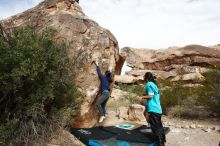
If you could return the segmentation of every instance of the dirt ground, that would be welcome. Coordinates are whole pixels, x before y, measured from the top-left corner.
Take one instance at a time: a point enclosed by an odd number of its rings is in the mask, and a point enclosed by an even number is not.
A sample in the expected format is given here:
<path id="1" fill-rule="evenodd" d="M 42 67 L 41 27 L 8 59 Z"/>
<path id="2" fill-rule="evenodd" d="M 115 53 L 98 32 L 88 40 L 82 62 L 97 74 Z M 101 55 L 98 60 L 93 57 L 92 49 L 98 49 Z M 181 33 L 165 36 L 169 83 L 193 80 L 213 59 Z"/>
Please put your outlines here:
<path id="1" fill-rule="evenodd" d="M 165 116 L 164 117 L 163 115 L 162 120 L 163 121 L 165 126 L 170 128 L 171 131 L 167 134 L 167 141 L 166 146 L 219 146 L 220 140 L 220 119 L 216 119 L 212 118 L 208 119 L 207 118 L 193 119 L 189 119 L 173 118 Z M 120 104 L 122 103 L 113 102 L 108 104 L 108 110 L 112 111 L 116 111 L 119 105 L 122 106 L 127 106 L 130 104 L 128 103 L 123 102 L 123 105 Z M 115 123 L 120 122 L 118 121 L 120 120 L 110 116 L 109 119 L 108 123 Z M 214 129 L 214 127 L 218 127 L 219 130 Z M 193 125 L 196 127 L 191 127 Z"/>
<path id="2" fill-rule="evenodd" d="M 220 131 L 212 129 L 214 128 L 212 127 L 219 127 L 220 125 L 220 121 L 218 120 L 205 120 L 207 121 L 201 120 L 189 120 L 177 119 L 167 118 L 165 121 L 169 123 L 170 121 L 171 123 L 172 124 L 168 124 L 171 130 L 167 135 L 167 141 L 166 146 L 219 146 L 220 140 Z M 202 127 L 198 128 L 180 128 L 187 126 L 194 125 L 199 125 Z"/>
<path id="3" fill-rule="evenodd" d="M 206 132 L 200 129 L 183 129 L 171 127 L 171 131 L 167 136 L 167 141 L 166 146 L 219 146 L 220 138 L 220 134 L 217 132 Z"/>

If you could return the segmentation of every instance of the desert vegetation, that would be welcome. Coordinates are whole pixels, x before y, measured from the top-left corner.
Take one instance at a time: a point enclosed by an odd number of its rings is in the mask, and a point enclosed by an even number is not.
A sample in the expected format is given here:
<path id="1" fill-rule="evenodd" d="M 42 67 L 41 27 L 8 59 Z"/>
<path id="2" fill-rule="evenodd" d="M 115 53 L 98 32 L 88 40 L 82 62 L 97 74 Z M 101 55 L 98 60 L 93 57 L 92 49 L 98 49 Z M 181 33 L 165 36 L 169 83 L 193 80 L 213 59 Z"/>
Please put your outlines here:
<path id="1" fill-rule="evenodd" d="M 0 107 L 0 140 L 1 144 L 9 145 L 35 145 L 35 142 L 39 144 L 47 138 L 54 132 L 61 127 L 68 126 L 70 121 L 73 120 L 73 116 L 77 113 L 80 100 L 74 81 L 74 75 L 71 69 L 71 62 L 67 55 L 68 45 L 63 42 L 56 43 L 53 39 L 56 33 L 56 31 L 51 28 L 46 28 L 39 34 L 30 26 L 9 29 L 7 31 L 1 24 L 0 29 Z"/>
<path id="2" fill-rule="evenodd" d="M 161 97 L 161 102 L 164 114 L 171 116 L 177 117 L 188 118 L 192 118 L 197 119 L 195 118 L 214 117 L 219 117 L 220 97 L 220 67 L 215 67 L 202 74 L 206 79 L 199 84 L 190 84 L 186 82 L 180 80 L 176 81 L 157 79 L 157 82 L 159 86 Z M 136 94 L 137 96 L 144 94 L 145 88 L 144 90 L 144 85 L 133 85 L 119 84 L 118 86 L 121 90 Z M 139 102 L 132 96 L 125 97 L 132 103 Z"/>

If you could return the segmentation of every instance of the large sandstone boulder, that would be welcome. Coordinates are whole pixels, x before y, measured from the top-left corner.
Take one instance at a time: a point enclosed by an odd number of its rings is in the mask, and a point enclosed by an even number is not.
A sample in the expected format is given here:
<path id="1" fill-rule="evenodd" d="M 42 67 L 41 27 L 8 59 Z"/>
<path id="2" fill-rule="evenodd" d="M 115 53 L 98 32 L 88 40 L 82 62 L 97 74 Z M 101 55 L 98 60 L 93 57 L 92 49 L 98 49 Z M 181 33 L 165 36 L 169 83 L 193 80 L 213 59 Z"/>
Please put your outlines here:
<path id="1" fill-rule="evenodd" d="M 1 21 L 5 27 L 9 27 L 13 23 L 14 26 L 19 26 L 32 25 L 40 33 L 43 29 L 48 27 L 52 27 L 58 31 L 54 39 L 58 41 L 63 41 L 67 42 L 70 46 L 69 51 L 69 57 L 72 58 L 74 65 L 73 69 L 75 70 L 76 84 L 79 90 L 85 98 L 81 106 L 81 111 L 76 120 L 73 126 L 78 127 L 92 127 L 97 121 L 97 109 L 94 103 L 96 102 L 98 95 L 98 90 L 100 82 L 98 78 L 96 73 L 95 66 L 90 63 L 94 60 L 97 60 L 101 67 L 102 71 L 105 71 L 110 65 L 114 70 L 119 57 L 119 50 L 117 41 L 110 31 L 101 27 L 95 22 L 87 17 L 82 11 L 79 5 L 78 0 L 45 0 L 35 7 L 24 12 L 11 17 L 7 19 Z"/>

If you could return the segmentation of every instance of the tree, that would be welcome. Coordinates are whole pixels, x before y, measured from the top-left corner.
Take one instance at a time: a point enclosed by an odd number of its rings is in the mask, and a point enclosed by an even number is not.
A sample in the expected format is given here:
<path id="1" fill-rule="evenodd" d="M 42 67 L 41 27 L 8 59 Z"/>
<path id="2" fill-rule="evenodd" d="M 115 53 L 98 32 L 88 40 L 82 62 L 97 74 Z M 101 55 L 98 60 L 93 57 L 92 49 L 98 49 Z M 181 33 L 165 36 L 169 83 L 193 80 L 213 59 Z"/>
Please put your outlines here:
<path id="1" fill-rule="evenodd" d="M 41 34 L 37 34 L 32 27 L 28 26 L 27 27 L 13 28 L 7 32 L 1 24 L 0 29 L 0 114 L 0 141 L 5 141 L 13 138 L 22 133 L 26 138 L 30 135 L 34 135 L 38 137 L 43 135 L 43 131 L 48 122 L 57 112 L 57 111 L 70 105 L 74 107 L 78 106 L 74 97 L 77 93 L 71 68 L 71 62 L 67 55 L 68 47 L 64 42 L 58 43 L 53 41 L 56 31 L 50 28 L 43 30 Z M 17 141 L 24 144 L 24 139 L 21 138 Z"/>

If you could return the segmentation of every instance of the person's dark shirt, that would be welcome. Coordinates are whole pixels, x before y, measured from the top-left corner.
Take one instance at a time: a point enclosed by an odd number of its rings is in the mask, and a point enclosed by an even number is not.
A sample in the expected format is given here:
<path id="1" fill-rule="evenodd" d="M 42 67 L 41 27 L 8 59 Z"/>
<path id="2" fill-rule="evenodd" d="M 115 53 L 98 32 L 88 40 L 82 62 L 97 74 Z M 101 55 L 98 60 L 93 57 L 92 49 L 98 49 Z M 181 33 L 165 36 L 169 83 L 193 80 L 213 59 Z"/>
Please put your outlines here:
<path id="1" fill-rule="evenodd" d="M 101 92 L 105 91 L 109 91 L 109 82 L 106 76 L 103 75 L 101 71 L 99 66 L 96 67 L 96 68 L 99 78 L 101 82 Z"/>

